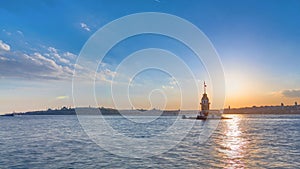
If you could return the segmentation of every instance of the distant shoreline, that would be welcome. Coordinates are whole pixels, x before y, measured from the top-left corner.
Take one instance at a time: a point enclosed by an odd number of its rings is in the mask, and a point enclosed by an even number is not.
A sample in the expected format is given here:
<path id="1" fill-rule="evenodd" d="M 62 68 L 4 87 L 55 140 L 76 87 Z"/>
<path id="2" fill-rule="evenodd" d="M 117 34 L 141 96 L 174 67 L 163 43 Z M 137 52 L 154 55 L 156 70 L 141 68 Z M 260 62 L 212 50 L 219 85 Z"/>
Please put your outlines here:
<path id="1" fill-rule="evenodd" d="M 166 116 L 166 115 L 170 116 L 171 115 L 175 116 L 179 114 L 179 110 L 150 110 L 148 111 L 143 109 L 133 110 L 122 110 L 118 111 L 117 109 L 105 108 L 83 108 L 85 107 L 80 108 L 76 108 L 78 111 L 76 112 L 75 108 L 70 108 L 63 107 L 62 109 L 58 109 L 52 110 L 52 109 L 36 111 L 32 111 L 16 113 L 12 113 L 1 115 L 2 116 L 6 116 L 25 115 L 99 115 L 100 112 L 102 116 L 103 115 L 119 115 L 119 116 L 123 114 L 130 115 L 149 115 L 153 114 Z M 148 112 L 144 114 L 140 112 L 146 112 L 146 111 Z"/>
<path id="2" fill-rule="evenodd" d="M 121 110 L 119 111 L 115 109 L 102 107 L 100 108 L 76 108 L 82 112 L 86 112 L 85 113 L 81 115 L 99 115 L 99 111 L 94 111 L 98 109 L 100 110 L 102 115 L 120 115 L 124 114 L 129 115 L 153 115 L 150 113 L 154 113 L 156 115 L 171 116 L 175 116 L 179 114 L 197 114 L 199 110 L 181 110 L 183 111 L 177 110 L 154 110 L 156 109 L 150 110 L 141 109 L 133 110 Z M 278 114 L 282 115 L 289 114 L 300 114 L 300 106 L 296 105 L 294 106 L 265 106 L 257 107 L 253 106 L 253 107 L 238 108 L 228 109 L 224 109 L 223 115 L 224 114 Z M 16 113 L 10 113 L 2 115 L 1 116 L 27 115 L 77 115 L 75 108 L 70 108 L 62 107 L 64 108 L 58 109 L 52 110 L 52 109 L 36 111 L 32 111 Z M 141 113 L 145 111 L 145 114 Z"/>
<path id="3" fill-rule="evenodd" d="M 300 107 L 299 105 L 285 106 L 281 105 L 283 106 L 265 106 L 255 107 L 257 106 L 250 107 L 238 108 L 228 109 L 224 109 L 224 114 L 300 114 Z"/>

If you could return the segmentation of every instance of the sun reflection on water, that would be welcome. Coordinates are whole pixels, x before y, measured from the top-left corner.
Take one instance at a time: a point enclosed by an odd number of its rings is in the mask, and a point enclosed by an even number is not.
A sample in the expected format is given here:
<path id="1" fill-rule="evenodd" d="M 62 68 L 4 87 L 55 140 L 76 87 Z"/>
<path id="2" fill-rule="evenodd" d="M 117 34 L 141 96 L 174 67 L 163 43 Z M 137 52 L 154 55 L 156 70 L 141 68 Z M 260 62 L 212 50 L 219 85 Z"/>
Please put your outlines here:
<path id="1" fill-rule="evenodd" d="M 243 134 L 241 128 L 241 121 L 240 116 L 236 115 L 231 117 L 233 118 L 229 120 L 225 120 L 223 125 L 222 125 L 224 134 L 220 141 L 221 148 L 219 151 L 222 153 L 224 161 L 226 168 L 244 168 L 245 166 L 244 160 L 243 160 L 245 155 L 246 141 L 243 137 L 242 134 Z"/>

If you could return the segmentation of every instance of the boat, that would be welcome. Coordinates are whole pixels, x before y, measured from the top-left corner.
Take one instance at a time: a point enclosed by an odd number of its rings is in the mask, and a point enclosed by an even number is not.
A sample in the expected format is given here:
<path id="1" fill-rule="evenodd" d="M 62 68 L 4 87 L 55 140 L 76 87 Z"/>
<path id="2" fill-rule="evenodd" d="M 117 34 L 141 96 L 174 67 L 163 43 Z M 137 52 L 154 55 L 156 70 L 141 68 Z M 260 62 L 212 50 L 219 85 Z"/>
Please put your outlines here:
<path id="1" fill-rule="evenodd" d="M 0 116 L 7 116 L 11 117 L 15 115 L 11 113 L 12 114 L 5 114 Z"/>

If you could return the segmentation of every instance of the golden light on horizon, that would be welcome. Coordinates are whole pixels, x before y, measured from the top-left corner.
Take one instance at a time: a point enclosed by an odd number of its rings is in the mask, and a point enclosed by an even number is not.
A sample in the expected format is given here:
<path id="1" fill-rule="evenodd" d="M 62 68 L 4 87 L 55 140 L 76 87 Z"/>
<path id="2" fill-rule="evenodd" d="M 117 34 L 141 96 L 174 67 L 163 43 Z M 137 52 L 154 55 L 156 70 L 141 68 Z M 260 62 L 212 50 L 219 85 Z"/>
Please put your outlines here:
<path id="1" fill-rule="evenodd" d="M 231 73 L 225 75 L 225 95 L 226 93 L 225 107 L 229 105 L 231 105 L 234 107 L 238 107 L 239 105 L 243 105 L 246 100 L 249 100 L 249 95 L 250 97 L 253 93 L 254 92 L 252 87 L 253 85 L 253 80 L 250 80 L 250 77 L 245 77 L 244 75 L 237 73 Z"/>

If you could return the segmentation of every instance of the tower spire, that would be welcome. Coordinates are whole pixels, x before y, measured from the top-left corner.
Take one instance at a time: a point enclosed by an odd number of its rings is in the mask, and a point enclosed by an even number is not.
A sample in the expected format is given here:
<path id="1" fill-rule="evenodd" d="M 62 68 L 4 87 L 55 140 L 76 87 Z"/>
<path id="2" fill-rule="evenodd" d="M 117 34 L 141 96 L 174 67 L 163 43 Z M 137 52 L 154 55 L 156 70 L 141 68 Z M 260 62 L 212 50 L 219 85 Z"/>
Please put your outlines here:
<path id="1" fill-rule="evenodd" d="M 206 94 L 206 86 L 207 88 L 205 81 L 204 82 L 204 94 Z"/>

